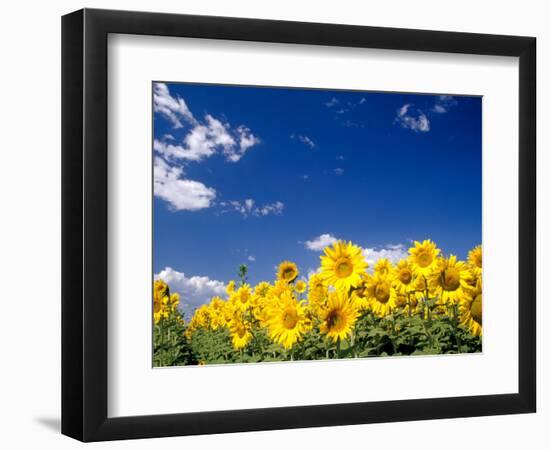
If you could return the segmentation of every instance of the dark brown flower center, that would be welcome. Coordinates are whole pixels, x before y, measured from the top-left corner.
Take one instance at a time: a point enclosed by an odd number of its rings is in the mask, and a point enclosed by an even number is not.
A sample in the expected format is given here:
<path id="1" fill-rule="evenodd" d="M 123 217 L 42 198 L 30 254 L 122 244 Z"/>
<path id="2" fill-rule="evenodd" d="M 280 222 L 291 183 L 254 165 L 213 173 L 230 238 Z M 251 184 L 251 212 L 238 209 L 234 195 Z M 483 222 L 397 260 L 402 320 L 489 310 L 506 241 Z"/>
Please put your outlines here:
<path id="1" fill-rule="evenodd" d="M 344 259 L 337 262 L 335 266 L 335 271 L 338 277 L 343 278 L 345 278 L 352 274 L 353 269 L 353 266 L 349 260 L 348 259 Z"/>
<path id="2" fill-rule="evenodd" d="M 399 277 L 400 281 L 404 284 L 408 284 L 411 282 L 412 278 L 412 274 L 410 270 L 406 269 L 402 269 L 399 273 Z"/>
<path id="3" fill-rule="evenodd" d="M 445 269 L 441 275 L 442 279 L 442 285 L 445 290 L 450 291 L 454 291 L 459 288 L 460 284 L 460 275 L 457 269 L 453 267 Z"/>
<path id="4" fill-rule="evenodd" d="M 482 326 L 482 295 L 480 294 L 476 296 L 476 297 L 472 303 L 470 309 L 471 314 L 473 319 Z"/>
<path id="5" fill-rule="evenodd" d="M 389 300 L 390 296 L 390 288 L 388 284 L 386 283 L 381 283 L 376 286 L 375 291 L 375 296 L 378 301 L 382 303 L 386 303 Z"/>
<path id="6" fill-rule="evenodd" d="M 295 310 L 286 310 L 283 315 L 283 326 L 288 329 L 294 329 L 298 321 L 298 317 Z"/>

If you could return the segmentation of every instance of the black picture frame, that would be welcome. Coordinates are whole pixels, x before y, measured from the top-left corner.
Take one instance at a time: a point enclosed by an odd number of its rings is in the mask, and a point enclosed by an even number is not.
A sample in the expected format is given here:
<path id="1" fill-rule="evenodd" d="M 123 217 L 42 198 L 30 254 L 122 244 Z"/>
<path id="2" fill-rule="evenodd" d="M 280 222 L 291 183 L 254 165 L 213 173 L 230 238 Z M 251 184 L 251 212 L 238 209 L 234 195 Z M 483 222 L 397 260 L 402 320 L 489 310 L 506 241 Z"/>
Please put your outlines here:
<path id="1" fill-rule="evenodd" d="M 83 9 L 62 17 L 62 433 L 83 441 L 92 441 L 339 425 L 509 414 L 535 412 L 536 406 L 536 38 L 528 37 L 447 32 L 233 18 Z M 477 396 L 303 406 L 109 418 L 107 414 L 108 387 L 107 292 L 108 245 L 107 208 L 108 189 L 107 176 L 107 38 L 109 33 L 248 41 L 489 55 L 515 56 L 519 58 L 519 293 L 519 380 L 518 393 Z"/>

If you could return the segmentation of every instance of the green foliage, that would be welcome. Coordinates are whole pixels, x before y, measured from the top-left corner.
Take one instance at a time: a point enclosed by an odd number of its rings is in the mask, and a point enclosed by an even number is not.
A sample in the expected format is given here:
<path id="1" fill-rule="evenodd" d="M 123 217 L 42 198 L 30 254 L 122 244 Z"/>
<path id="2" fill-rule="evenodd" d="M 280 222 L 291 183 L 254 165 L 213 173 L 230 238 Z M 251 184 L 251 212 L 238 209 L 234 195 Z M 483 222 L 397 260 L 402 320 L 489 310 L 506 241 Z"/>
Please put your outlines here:
<path id="1" fill-rule="evenodd" d="M 374 316 L 370 313 L 364 313 L 358 320 L 351 338 L 339 343 L 333 342 L 315 328 L 290 350 L 286 350 L 281 346 L 272 342 L 264 329 L 256 331 L 253 338 L 246 348 L 237 351 L 233 348 L 230 334 L 227 328 L 212 330 L 201 328 L 195 331 L 190 342 L 185 336 L 185 326 L 175 313 L 167 319 L 163 319 L 154 327 L 154 366 L 168 366 L 204 363 L 209 364 L 286 361 L 291 360 L 313 360 L 341 358 L 360 358 L 382 356 L 423 355 L 470 353 L 481 351 L 481 338 L 473 336 L 449 317 L 433 317 L 428 321 L 417 315 L 412 317 L 398 311 L 381 319 Z"/>
<path id="2" fill-rule="evenodd" d="M 197 360 L 192 351 L 188 341 L 185 335 L 185 327 L 179 313 L 173 313 L 167 318 L 161 319 L 159 323 L 154 325 L 153 336 L 153 366 L 157 367 L 196 364 Z"/>

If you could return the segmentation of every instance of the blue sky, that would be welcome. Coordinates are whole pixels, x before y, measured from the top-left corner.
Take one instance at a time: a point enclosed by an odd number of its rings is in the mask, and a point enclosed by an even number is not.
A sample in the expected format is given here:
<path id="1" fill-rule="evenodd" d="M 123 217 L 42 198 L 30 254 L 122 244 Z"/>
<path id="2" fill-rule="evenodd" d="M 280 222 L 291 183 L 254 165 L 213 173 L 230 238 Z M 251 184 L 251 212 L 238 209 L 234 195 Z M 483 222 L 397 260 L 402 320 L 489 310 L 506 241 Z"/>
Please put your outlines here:
<path id="1" fill-rule="evenodd" d="M 304 275 L 318 267 L 321 244 L 332 242 L 335 238 L 350 240 L 366 249 L 367 260 L 385 256 L 396 259 L 404 254 L 411 240 L 433 239 L 444 251 L 465 258 L 469 249 L 481 242 L 481 97 L 227 86 L 153 82 L 154 224 L 153 270 L 181 292 L 192 307 L 214 294 L 223 292 L 222 285 L 234 276 L 240 263 L 248 264 L 251 282 L 273 279 L 276 264 L 287 259 L 295 261 Z"/>

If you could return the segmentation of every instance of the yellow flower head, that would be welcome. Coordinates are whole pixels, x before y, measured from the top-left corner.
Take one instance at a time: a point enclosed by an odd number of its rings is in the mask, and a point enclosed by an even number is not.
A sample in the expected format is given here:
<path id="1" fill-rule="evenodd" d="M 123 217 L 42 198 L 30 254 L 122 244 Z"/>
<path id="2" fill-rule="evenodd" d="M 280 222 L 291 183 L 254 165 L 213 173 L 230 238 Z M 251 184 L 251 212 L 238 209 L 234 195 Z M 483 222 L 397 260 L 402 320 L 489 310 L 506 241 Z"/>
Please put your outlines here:
<path id="1" fill-rule="evenodd" d="M 236 281 L 232 280 L 227 284 L 226 288 L 226 292 L 228 296 L 229 296 L 234 293 L 235 289 L 235 282 Z"/>
<path id="2" fill-rule="evenodd" d="M 461 301 L 459 305 L 460 323 L 469 329 L 470 333 L 475 336 L 482 336 L 482 284 L 480 279 L 475 288 L 471 291 L 469 296 L 467 296 Z"/>
<path id="3" fill-rule="evenodd" d="M 296 292 L 300 293 L 300 294 L 305 292 L 307 288 L 307 284 L 302 280 L 298 280 L 295 284 L 295 288 Z"/>
<path id="4" fill-rule="evenodd" d="M 278 268 L 277 279 L 289 283 L 293 282 L 297 277 L 299 273 L 298 269 L 295 263 L 288 261 L 284 261 L 280 263 Z"/>
<path id="5" fill-rule="evenodd" d="M 352 290 L 352 298 L 355 303 L 360 310 L 370 310 L 370 302 L 367 296 L 367 284 L 368 280 L 371 276 L 366 273 L 362 275 L 360 283 L 356 287 L 356 288 Z"/>
<path id="6" fill-rule="evenodd" d="M 249 284 L 244 284 L 232 295 L 231 299 L 234 304 L 239 308 L 243 310 L 251 306 L 252 294 L 252 290 Z"/>
<path id="7" fill-rule="evenodd" d="M 394 286 L 399 293 L 404 294 L 408 292 L 413 289 L 413 280 L 414 282 L 413 270 L 408 260 L 404 259 L 399 261 L 395 269 L 395 272 L 393 280 L 394 282 Z"/>
<path id="8" fill-rule="evenodd" d="M 428 281 L 429 284 L 433 290 L 439 297 L 439 303 L 444 304 L 450 302 L 455 304 L 466 298 L 471 287 L 470 283 L 472 279 L 472 274 L 467 265 L 461 261 L 457 261 L 456 256 L 452 255 L 446 259 L 442 258 L 438 260 L 436 267 L 433 272 Z"/>
<path id="9" fill-rule="evenodd" d="M 368 300 L 369 300 L 372 311 L 379 317 L 383 317 L 391 313 L 391 312 L 396 306 L 396 292 L 392 285 L 392 279 L 391 277 L 378 274 L 374 274 L 373 276 L 368 278 L 366 291 Z"/>
<path id="10" fill-rule="evenodd" d="M 415 275 L 420 276 L 429 276 L 436 265 L 437 261 L 437 257 L 440 251 L 431 240 L 425 240 L 421 243 L 415 240 L 414 247 L 409 249 L 411 267 Z"/>
<path id="11" fill-rule="evenodd" d="M 271 286 L 270 284 L 264 281 L 262 281 L 257 285 L 255 286 L 254 291 L 255 295 L 259 297 L 263 298 L 267 296 L 270 290 Z"/>
<path id="12" fill-rule="evenodd" d="M 323 307 L 326 301 L 328 294 L 328 289 L 320 275 L 314 274 L 310 276 L 308 284 L 308 309 L 309 313 L 312 317 L 316 315 L 319 308 Z"/>
<path id="13" fill-rule="evenodd" d="M 290 349 L 294 344 L 302 338 L 305 333 L 309 330 L 311 325 L 305 314 L 304 308 L 301 302 L 297 302 L 287 290 L 273 305 L 269 310 L 267 324 L 269 328 L 269 336 L 275 342 L 281 345 L 286 349 Z"/>
<path id="14" fill-rule="evenodd" d="M 338 241 L 331 247 L 324 248 L 324 254 L 321 258 L 321 275 L 327 284 L 332 285 L 338 289 L 342 289 L 349 290 L 349 288 L 357 286 L 361 282 L 361 277 L 365 272 L 367 265 L 361 248 L 349 242 Z"/>
<path id="15" fill-rule="evenodd" d="M 320 318 L 321 320 L 320 331 L 325 334 L 334 341 L 345 339 L 352 333 L 354 326 L 359 314 L 357 306 L 350 298 L 346 292 L 339 290 L 328 293 L 327 305 L 320 311 Z"/>
<path id="16" fill-rule="evenodd" d="M 180 297 L 178 293 L 174 293 L 170 295 L 169 304 L 170 302 L 170 307 L 172 311 L 175 311 L 180 302 Z"/>
<path id="17" fill-rule="evenodd" d="M 472 270 L 476 276 L 481 275 L 482 271 L 482 248 L 480 244 L 468 252 L 468 262 L 470 265 Z"/>
<path id="18" fill-rule="evenodd" d="M 269 294 L 270 295 L 274 297 L 279 297 L 283 292 L 290 291 L 290 287 L 288 283 L 286 281 L 282 280 L 277 280 L 271 288 Z"/>
<path id="19" fill-rule="evenodd" d="M 235 314 L 232 319 L 230 323 L 229 328 L 233 346 L 236 350 L 246 347 L 252 338 L 251 328 L 249 323 L 239 314 Z"/>
<path id="20" fill-rule="evenodd" d="M 163 315 L 163 304 L 159 301 L 154 301 L 153 304 L 153 314 L 154 322 L 155 324 L 159 323 Z"/>
<path id="21" fill-rule="evenodd" d="M 226 305 L 224 301 L 219 297 L 216 296 L 212 298 L 208 308 L 210 319 L 210 325 L 213 330 L 217 330 L 217 329 L 225 326 L 227 321 L 226 311 Z"/>
<path id="22" fill-rule="evenodd" d="M 159 279 L 154 281 L 153 298 L 153 318 L 155 324 L 159 323 L 161 319 L 168 318 L 171 312 L 175 310 L 179 301 L 179 294 L 174 294 L 170 295 L 170 291 L 168 286 L 164 281 Z"/>
<path id="23" fill-rule="evenodd" d="M 158 301 L 161 301 L 164 297 L 169 296 L 169 287 L 163 280 L 159 279 L 154 281 L 154 287 L 154 292 L 153 290 L 154 299 Z"/>
<path id="24" fill-rule="evenodd" d="M 389 276 L 393 274 L 394 270 L 394 268 L 391 262 L 386 258 L 380 258 L 376 263 L 374 267 L 374 273 L 377 274 L 384 276 L 388 275 Z"/>

